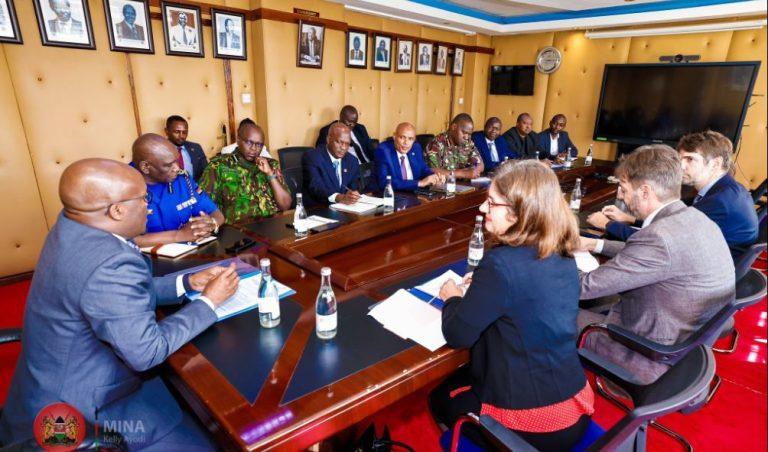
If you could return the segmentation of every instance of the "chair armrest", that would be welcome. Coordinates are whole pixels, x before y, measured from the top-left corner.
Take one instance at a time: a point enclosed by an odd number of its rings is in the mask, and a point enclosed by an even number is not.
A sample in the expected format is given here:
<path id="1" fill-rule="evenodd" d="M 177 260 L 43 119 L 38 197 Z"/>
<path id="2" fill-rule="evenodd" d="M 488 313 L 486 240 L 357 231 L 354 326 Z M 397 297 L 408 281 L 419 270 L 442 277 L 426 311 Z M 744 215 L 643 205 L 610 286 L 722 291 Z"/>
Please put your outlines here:
<path id="1" fill-rule="evenodd" d="M 21 339 L 22 328 L 12 328 L 10 329 L 0 329 L 0 344 L 14 342 L 19 342 Z"/>
<path id="2" fill-rule="evenodd" d="M 606 334 L 613 340 L 653 361 L 672 365 L 686 355 L 690 346 L 684 342 L 676 345 L 663 345 L 647 339 L 619 326 L 611 324 L 593 324 L 586 327 L 581 333 L 578 341 L 579 347 L 582 347 L 587 337 L 594 332 L 602 331 Z"/>
<path id="3" fill-rule="evenodd" d="M 536 452 L 537 450 L 513 431 L 507 428 L 491 417 L 487 415 L 482 415 L 478 418 L 480 424 L 490 438 L 501 451 L 505 449 L 517 452 Z"/>

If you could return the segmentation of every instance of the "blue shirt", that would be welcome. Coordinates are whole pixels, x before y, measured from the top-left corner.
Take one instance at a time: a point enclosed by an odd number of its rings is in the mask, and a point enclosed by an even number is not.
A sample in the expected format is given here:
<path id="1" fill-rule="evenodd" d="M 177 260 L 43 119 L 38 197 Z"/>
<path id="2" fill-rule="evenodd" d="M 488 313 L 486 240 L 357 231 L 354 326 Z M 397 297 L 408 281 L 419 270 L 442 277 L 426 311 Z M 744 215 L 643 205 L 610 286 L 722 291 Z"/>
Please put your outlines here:
<path id="1" fill-rule="evenodd" d="M 179 229 L 187 223 L 192 216 L 199 216 L 202 211 L 209 215 L 219 209 L 206 192 L 202 191 L 191 177 L 184 175 L 179 175 L 170 185 L 163 183 L 147 185 L 147 190 L 152 194 L 152 200 L 148 206 L 149 210 L 146 229 L 147 233 L 152 233 Z"/>
<path id="2" fill-rule="evenodd" d="M 193 163 L 189 152 L 184 145 L 179 147 L 184 165 L 184 169 L 188 172 L 190 177 L 195 180 L 195 176 L 193 168 Z"/>

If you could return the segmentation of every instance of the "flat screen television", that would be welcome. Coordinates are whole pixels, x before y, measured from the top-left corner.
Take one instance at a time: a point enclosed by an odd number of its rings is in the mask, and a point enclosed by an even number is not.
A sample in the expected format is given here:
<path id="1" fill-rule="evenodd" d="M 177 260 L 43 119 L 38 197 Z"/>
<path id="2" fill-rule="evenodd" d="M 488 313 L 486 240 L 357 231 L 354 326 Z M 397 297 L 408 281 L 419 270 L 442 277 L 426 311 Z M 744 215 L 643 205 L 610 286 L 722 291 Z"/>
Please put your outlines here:
<path id="1" fill-rule="evenodd" d="M 739 62 L 664 64 L 639 64 L 605 65 L 603 80 L 594 133 L 594 140 L 641 145 L 651 143 L 664 143 L 674 146 L 684 134 L 710 129 L 721 133 L 737 144 L 760 64 L 760 61 Z"/>
<path id="2" fill-rule="evenodd" d="M 491 94 L 498 95 L 533 95 L 535 68 L 533 65 L 516 65 L 514 66 L 492 66 L 491 69 L 489 89 Z"/>

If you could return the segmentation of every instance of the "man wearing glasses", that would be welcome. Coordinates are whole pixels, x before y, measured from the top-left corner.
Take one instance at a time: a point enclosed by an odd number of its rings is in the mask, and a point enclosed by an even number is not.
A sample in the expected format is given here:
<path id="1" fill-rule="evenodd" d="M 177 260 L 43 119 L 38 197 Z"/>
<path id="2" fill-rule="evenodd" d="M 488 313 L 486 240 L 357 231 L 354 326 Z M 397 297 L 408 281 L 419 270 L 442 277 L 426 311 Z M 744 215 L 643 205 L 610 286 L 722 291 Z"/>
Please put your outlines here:
<path id="1" fill-rule="evenodd" d="M 264 145 L 264 133 L 258 125 L 246 123 L 238 129 L 237 150 L 230 154 L 223 154 L 213 158 L 200 179 L 200 187 L 209 193 L 214 202 L 220 207 L 228 223 L 239 223 L 253 218 L 271 216 L 280 211 L 289 209 L 292 201 L 290 193 L 281 172 L 277 161 L 260 155 Z"/>
<path id="2" fill-rule="evenodd" d="M 160 135 L 150 133 L 141 136 L 134 143 L 132 149 L 132 166 L 138 170 L 144 178 L 148 192 L 151 196 L 147 218 L 146 234 L 136 237 L 135 241 L 141 247 L 180 242 L 191 242 L 205 238 L 217 232 L 219 227 L 224 223 L 224 216 L 208 194 L 199 188 L 195 182 L 186 172 L 181 170 L 178 159 L 178 152 L 172 143 Z"/>

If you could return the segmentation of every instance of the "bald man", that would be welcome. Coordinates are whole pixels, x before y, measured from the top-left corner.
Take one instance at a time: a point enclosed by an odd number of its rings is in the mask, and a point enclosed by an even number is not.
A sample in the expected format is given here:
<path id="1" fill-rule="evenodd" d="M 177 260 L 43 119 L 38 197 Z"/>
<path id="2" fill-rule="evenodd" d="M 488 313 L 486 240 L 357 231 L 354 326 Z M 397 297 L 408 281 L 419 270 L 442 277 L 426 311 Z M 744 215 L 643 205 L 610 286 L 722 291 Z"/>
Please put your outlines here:
<path id="1" fill-rule="evenodd" d="M 358 111 L 353 105 L 345 105 L 341 110 L 338 119 L 323 127 L 320 131 L 315 146 L 320 147 L 326 144 L 329 131 L 331 126 L 336 123 L 340 123 L 347 126 L 351 130 L 350 154 L 357 158 L 359 163 L 367 163 L 374 160 L 374 148 L 366 128 L 358 122 Z"/>
<path id="2" fill-rule="evenodd" d="M 415 141 L 416 135 L 415 127 L 409 123 L 401 123 L 397 127 L 391 139 L 386 140 L 378 146 L 375 155 L 378 185 L 383 188 L 386 184 L 387 176 L 391 176 L 394 190 L 401 191 L 414 191 L 418 188 L 441 183 L 443 178 L 434 173 L 424 161 L 421 146 Z"/>
<path id="3" fill-rule="evenodd" d="M 88 159 L 75 162 L 64 171 L 60 180 L 59 195 L 64 208 L 45 241 L 25 307 L 21 355 L 14 374 L 0 424 L 0 442 L 7 445 L 32 439 L 36 416 L 50 404 L 64 402 L 81 413 L 88 425 L 81 426 L 92 436 L 97 422 L 102 428 L 109 423 L 129 421 L 136 425 L 141 422 L 142 430 L 122 431 L 123 441 L 132 449 L 151 445 L 160 450 L 204 450 L 213 447 L 206 435 L 188 414 L 183 412 L 159 377 L 149 371 L 217 320 L 213 309 L 235 293 L 239 280 L 234 267 L 215 267 L 195 274 L 176 277 L 152 278 L 149 265 L 131 239 L 144 232 L 147 216 L 147 188 L 140 174 L 124 163 L 103 159 Z M 173 314 L 159 321 L 154 312 L 158 305 L 179 305 L 186 290 L 202 291 L 202 297 L 186 304 Z M 109 446 L 111 434 L 95 439 Z"/>
<path id="4" fill-rule="evenodd" d="M 207 193 L 202 190 L 188 174 L 180 169 L 178 162 L 178 151 L 170 141 L 159 135 L 150 133 L 141 136 L 133 144 L 132 166 L 138 170 L 143 177 L 150 196 L 146 233 L 136 238 L 136 243 L 141 247 L 180 242 L 193 242 L 210 236 L 216 233 L 225 220 L 223 215 Z"/>
<path id="5" fill-rule="evenodd" d="M 303 184 L 303 198 L 306 206 L 334 203 L 354 204 L 360 197 L 360 165 L 357 159 L 348 152 L 351 141 L 351 130 L 342 123 L 335 123 L 330 126 L 326 144 L 312 151 L 305 152 L 302 158 Z"/>
<path id="6" fill-rule="evenodd" d="M 505 132 L 502 136 L 507 142 L 512 152 L 516 153 L 523 159 L 532 159 L 537 157 L 537 151 L 539 160 L 545 158 L 545 154 L 539 146 L 539 140 L 537 134 L 532 130 L 533 126 L 533 118 L 527 113 L 522 113 L 517 117 L 516 125 Z"/>

